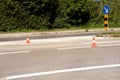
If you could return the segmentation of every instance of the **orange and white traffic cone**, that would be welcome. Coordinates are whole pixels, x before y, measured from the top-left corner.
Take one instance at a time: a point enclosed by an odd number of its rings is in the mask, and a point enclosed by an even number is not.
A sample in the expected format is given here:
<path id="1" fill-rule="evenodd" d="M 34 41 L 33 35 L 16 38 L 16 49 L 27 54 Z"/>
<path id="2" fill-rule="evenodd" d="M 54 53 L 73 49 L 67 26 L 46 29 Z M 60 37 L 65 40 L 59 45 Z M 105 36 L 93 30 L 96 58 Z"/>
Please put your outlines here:
<path id="1" fill-rule="evenodd" d="M 95 37 L 93 37 L 92 44 L 93 49 L 94 48 L 97 47 L 95 39 Z"/>
<path id="2" fill-rule="evenodd" d="M 30 42 L 30 41 L 29 37 L 27 37 L 26 42 L 28 45 Z"/>

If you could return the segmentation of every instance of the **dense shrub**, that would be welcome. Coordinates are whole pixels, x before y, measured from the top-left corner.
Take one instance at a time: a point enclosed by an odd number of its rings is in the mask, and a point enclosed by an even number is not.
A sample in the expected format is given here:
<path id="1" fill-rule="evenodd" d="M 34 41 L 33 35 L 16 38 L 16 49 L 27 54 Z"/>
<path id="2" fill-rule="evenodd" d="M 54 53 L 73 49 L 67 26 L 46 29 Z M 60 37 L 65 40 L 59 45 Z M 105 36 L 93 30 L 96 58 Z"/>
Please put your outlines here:
<path id="1" fill-rule="evenodd" d="M 1 0 L 0 3 L 0 31 L 6 32 L 7 31 L 15 31 L 28 30 L 32 29 L 30 30 L 51 29 L 69 28 L 73 26 L 79 27 L 77 26 L 84 26 L 84 28 L 86 24 L 92 24 L 92 26 L 95 26 L 97 24 L 103 24 L 103 16 L 104 16 L 102 12 L 103 6 L 107 4 L 108 5 L 110 6 L 111 10 L 109 14 L 109 23 L 114 24 L 114 26 L 115 26 L 120 23 L 120 4 L 120 0 L 103 0 L 99 1 L 91 0 Z"/>

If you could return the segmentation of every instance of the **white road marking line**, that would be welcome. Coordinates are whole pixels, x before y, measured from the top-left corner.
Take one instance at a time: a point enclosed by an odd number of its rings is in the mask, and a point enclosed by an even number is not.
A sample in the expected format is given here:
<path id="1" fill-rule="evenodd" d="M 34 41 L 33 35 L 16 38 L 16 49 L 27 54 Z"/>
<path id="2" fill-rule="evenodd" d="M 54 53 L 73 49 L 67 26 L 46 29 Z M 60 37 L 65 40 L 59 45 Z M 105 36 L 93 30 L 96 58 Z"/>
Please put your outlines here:
<path id="1" fill-rule="evenodd" d="M 76 49 L 86 48 L 90 48 L 92 46 L 85 46 L 81 47 L 70 47 L 62 48 L 58 48 L 58 50 L 65 50 Z"/>
<path id="2" fill-rule="evenodd" d="M 8 52 L 0 53 L 0 55 L 4 55 L 11 54 L 23 53 L 29 53 L 31 51 L 18 51 L 16 52 Z"/>
<path id="3" fill-rule="evenodd" d="M 113 64 L 109 65 L 105 65 L 97 66 L 86 67 L 76 68 L 68 69 L 58 70 L 45 72 L 41 72 L 35 73 L 26 74 L 11 76 L 5 77 L 5 80 L 11 80 L 15 79 L 26 78 L 38 76 L 48 75 L 55 74 L 64 73 L 73 72 L 80 71 L 91 70 L 100 69 L 111 68 L 120 67 L 120 64 Z"/>
<path id="4" fill-rule="evenodd" d="M 115 43 L 120 42 L 120 40 L 118 41 L 105 41 L 97 42 L 97 44 L 102 43 Z M 84 44 L 92 44 L 89 42 L 85 42 L 87 43 L 81 43 Z"/>
<path id="5" fill-rule="evenodd" d="M 89 46 L 84 46 L 82 47 L 71 47 L 59 48 L 56 50 L 67 50 L 78 49 L 91 48 L 93 47 Z M 120 46 L 120 44 L 109 44 L 107 45 L 97 45 L 97 47 L 107 47 L 116 46 Z"/>
<path id="6" fill-rule="evenodd" d="M 120 44 L 108 44 L 106 45 L 99 45 L 99 47 L 107 47 L 116 46 L 120 46 Z"/>

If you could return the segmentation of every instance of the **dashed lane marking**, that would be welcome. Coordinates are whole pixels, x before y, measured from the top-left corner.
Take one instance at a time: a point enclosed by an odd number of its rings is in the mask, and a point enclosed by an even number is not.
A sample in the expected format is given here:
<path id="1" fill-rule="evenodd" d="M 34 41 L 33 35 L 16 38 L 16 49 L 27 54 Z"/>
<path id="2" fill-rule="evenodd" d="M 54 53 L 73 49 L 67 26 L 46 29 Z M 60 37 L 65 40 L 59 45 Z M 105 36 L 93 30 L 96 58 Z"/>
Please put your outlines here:
<path id="1" fill-rule="evenodd" d="M 5 55 L 12 54 L 16 54 L 20 53 L 18 54 L 23 53 L 29 53 L 31 51 L 18 51 L 14 52 L 6 52 L 0 53 L 0 55 Z"/>
<path id="2" fill-rule="evenodd" d="M 90 48 L 92 46 L 85 46 L 81 47 L 68 47 L 62 48 L 58 48 L 58 50 L 66 50 L 79 49 L 86 48 Z"/>
<path id="3" fill-rule="evenodd" d="M 61 48 L 57 48 L 57 50 L 67 50 L 78 49 L 91 48 L 93 47 L 90 46 L 85 46 L 81 47 L 67 47 Z M 116 46 L 120 46 L 120 44 L 107 44 L 105 45 L 97 45 L 97 47 L 109 47 Z"/>
<path id="4" fill-rule="evenodd" d="M 97 42 L 97 44 L 108 43 L 118 43 L 119 42 L 120 44 L 120 40 L 118 41 L 103 41 L 99 42 L 101 41 Z M 84 44 L 92 44 L 89 42 L 84 42 L 86 43 L 81 43 Z"/>

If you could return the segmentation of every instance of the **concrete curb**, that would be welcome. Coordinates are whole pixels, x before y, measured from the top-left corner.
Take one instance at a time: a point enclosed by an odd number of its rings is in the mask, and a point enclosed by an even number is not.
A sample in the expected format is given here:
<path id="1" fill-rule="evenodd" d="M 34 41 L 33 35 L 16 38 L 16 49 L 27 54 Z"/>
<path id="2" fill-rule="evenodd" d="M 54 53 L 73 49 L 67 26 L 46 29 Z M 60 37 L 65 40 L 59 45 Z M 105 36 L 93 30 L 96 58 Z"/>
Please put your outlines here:
<path id="1" fill-rule="evenodd" d="M 48 35 L 46 36 L 57 35 L 64 35 L 77 34 L 88 33 L 93 32 L 91 33 L 101 32 L 105 32 L 104 29 L 91 29 L 87 31 L 85 30 L 76 30 L 62 31 L 58 31 L 44 32 L 26 32 L 16 33 L 12 33 L 0 34 L 0 38 L 10 38 L 21 37 L 34 36 L 44 36 Z M 120 28 L 112 28 L 107 31 L 120 31 Z"/>

